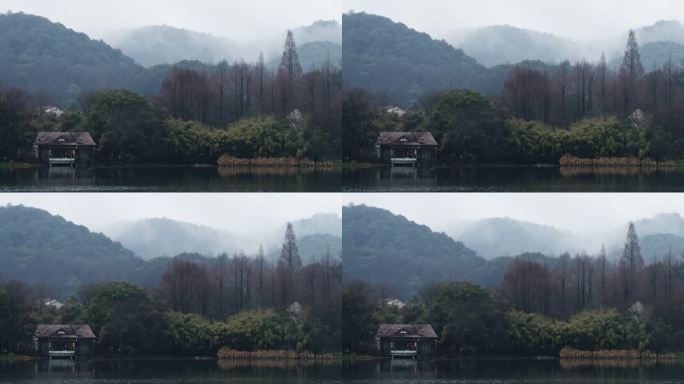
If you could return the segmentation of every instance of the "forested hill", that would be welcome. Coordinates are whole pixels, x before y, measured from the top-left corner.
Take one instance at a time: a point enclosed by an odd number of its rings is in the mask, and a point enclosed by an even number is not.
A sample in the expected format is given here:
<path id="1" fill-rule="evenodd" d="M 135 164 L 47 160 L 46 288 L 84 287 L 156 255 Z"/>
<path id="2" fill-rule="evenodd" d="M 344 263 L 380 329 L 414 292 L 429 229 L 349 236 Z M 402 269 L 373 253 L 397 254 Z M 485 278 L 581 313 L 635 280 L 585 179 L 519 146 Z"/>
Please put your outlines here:
<path id="1" fill-rule="evenodd" d="M 385 17 L 363 13 L 348 13 L 343 16 L 343 76 L 346 87 L 360 87 L 373 91 L 386 91 L 397 96 L 400 102 L 415 100 L 423 93 L 434 90 L 452 88 L 473 88 L 480 91 L 486 91 L 487 81 L 481 77 L 488 75 L 486 68 L 460 50 L 453 47 L 444 41 L 433 40 L 428 34 L 419 32 L 401 23 L 396 23 Z"/>
<path id="2" fill-rule="evenodd" d="M 143 74 L 144 69 L 120 51 L 112 48 L 103 42 L 90 39 L 87 35 L 75 31 L 42 17 L 20 13 L 0 14 L 0 83 L 21 88 L 26 91 L 46 93 L 47 98 L 54 98 L 74 100 L 78 95 L 87 90 L 98 89 L 120 88 L 135 83 L 135 78 Z"/>
<path id="3" fill-rule="evenodd" d="M 366 282 L 392 284 L 401 295 L 406 296 L 415 291 L 419 284 L 438 281 L 455 280 L 472 280 L 475 271 L 484 266 L 485 261 L 462 243 L 454 240 L 445 234 L 433 232 L 429 227 L 415 223 L 402 216 L 397 216 L 386 210 L 362 205 L 351 205 L 343 208 L 343 252 L 344 280 L 360 279 Z"/>
<path id="4" fill-rule="evenodd" d="M 111 240 L 104 235 L 91 232 L 86 227 L 74 224 L 59 216 L 54 216 L 43 210 L 21 206 L 6 206 L 0 208 L 0 279 L 16 279 L 26 283 L 42 286 L 48 290 L 47 294 L 58 296 L 72 292 L 82 284 L 92 282 L 117 280 L 144 264 L 142 260 L 118 243 Z"/>

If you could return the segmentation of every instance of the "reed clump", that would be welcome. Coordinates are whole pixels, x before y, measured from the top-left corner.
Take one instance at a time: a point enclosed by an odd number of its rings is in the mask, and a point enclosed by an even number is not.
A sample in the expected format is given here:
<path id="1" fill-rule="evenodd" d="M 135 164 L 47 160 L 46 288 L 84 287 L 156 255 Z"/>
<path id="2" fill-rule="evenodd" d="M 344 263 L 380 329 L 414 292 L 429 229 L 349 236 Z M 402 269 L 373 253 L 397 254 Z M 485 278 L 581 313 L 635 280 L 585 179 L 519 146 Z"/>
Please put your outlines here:
<path id="1" fill-rule="evenodd" d="M 241 360 L 297 360 L 318 361 L 333 360 L 333 355 L 329 353 L 320 354 L 316 354 L 306 351 L 282 350 L 270 350 L 242 351 L 236 350 L 224 347 L 219 350 L 217 354 L 219 359 Z"/>
<path id="2" fill-rule="evenodd" d="M 323 168 L 330 168 L 334 167 L 334 163 L 331 161 L 314 161 L 307 159 L 299 159 L 292 157 L 268 157 L 246 158 L 238 158 L 225 154 L 220 156 L 216 163 L 220 166 L 237 166 L 260 167 L 300 167 Z"/>
<path id="3" fill-rule="evenodd" d="M 657 161 L 649 158 L 623 157 L 611 157 L 589 158 L 581 158 L 566 154 L 560 158 L 559 163 L 562 167 L 629 167 L 652 168 L 675 168 L 675 161 Z"/>
<path id="4" fill-rule="evenodd" d="M 560 350 L 559 355 L 561 359 L 584 360 L 592 360 L 596 359 L 611 360 L 675 360 L 675 354 L 671 353 L 658 354 L 650 351 L 642 351 L 625 349 L 603 350 L 590 351 L 584 350 L 578 350 L 570 347 L 566 347 Z"/>

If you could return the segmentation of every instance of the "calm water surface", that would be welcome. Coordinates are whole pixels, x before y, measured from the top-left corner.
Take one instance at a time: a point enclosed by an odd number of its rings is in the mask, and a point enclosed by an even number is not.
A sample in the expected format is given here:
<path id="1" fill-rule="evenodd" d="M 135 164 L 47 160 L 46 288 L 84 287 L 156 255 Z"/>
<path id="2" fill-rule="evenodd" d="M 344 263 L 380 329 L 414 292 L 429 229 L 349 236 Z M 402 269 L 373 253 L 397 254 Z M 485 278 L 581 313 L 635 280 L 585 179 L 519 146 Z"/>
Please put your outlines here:
<path id="1" fill-rule="evenodd" d="M 356 364 L 353 368 L 344 369 L 344 383 L 362 383 L 383 384 L 414 383 L 443 384 L 449 383 L 468 384 L 486 384 L 551 383 L 558 384 L 595 383 L 642 383 L 646 384 L 677 383 L 684 382 L 684 364 L 660 364 L 624 366 L 620 364 L 599 366 L 567 364 L 554 360 L 498 360 L 419 362 L 398 360 L 376 363 Z"/>
<path id="2" fill-rule="evenodd" d="M 648 192 L 684 191 L 684 170 L 679 169 L 661 170 L 628 169 L 622 168 L 580 169 L 553 167 L 523 167 L 503 166 L 501 167 L 474 167 L 419 169 L 406 167 L 345 170 L 343 174 L 344 190 L 352 192 L 450 192 L 454 191 L 529 192 Z"/>
<path id="3" fill-rule="evenodd" d="M 95 383 L 110 384 L 129 383 L 133 384 L 170 383 L 233 383 L 237 384 L 250 383 L 305 383 L 309 384 L 328 383 L 342 383 L 340 367 L 312 365 L 304 367 L 293 364 L 266 364 L 252 365 L 242 362 L 228 362 L 208 360 L 175 360 L 165 361 L 161 360 L 143 361 L 83 361 L 55 360 L 53 361 L 35 361 L 10 364 L 0 362 L 0 383 L 24 383 L 28 384 L 49 383 L 65 384 L 69 383 Z"/>
<path id="4" fill-rule="evenodd" d="M 594 365 L 568 364 L 553 360 L 512 360 L 424 361 L 418 362 L 405 360 L 359 363 L 352 365 L 314 365 L 303 366 L 292 363 L 259 362 L 251 364 L 246 362 L 204 361 L 160 361 L 44 361 L 13 363 L 0 363 L 0 383 L 24 383 L 28 384 L 49 383 L 104 383 L 108 384 L 129 383 L 293 383 L 312 384 L 316 383 L 393 384 L 397 383 L 460 384 L 501 384 L 534 383 L 574 384 L 583 383 L 636 383 L 653 384 L 680 383 L 684 381 L 684 365 L 677 363 L 627 364 L 623 363 Z"/>
<path id="5" fill-rule="evenodd" d="M 5 169 L 0 169 L 0 192 L 135 192 L 139 191 L 162 192 L 250 192 L 320 192 L 339 191 L 341 187 L 341 172 L 333 170 L 299 170 L 295 168 L 244 168 L 222 167 L 122 167 L 114 168 L 74 169 L 66 167 L 44 168 Z"/>

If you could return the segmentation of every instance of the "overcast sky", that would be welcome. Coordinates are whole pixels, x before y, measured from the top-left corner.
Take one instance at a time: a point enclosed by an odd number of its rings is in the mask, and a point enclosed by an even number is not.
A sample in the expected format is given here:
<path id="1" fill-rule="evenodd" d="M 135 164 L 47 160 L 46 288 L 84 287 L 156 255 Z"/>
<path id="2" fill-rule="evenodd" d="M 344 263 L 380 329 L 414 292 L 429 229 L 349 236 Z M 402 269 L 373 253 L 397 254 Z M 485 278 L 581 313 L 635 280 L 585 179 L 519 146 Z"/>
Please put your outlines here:
<path id="1" fill-rule="evenodd" d="M 164 217 L 228 230 L 237 234 L 249 234 L 287 222 L 310 217 L 317 213 L 341 213 L 341 198 L 340 194 L 292 193 L 194 193 L 186 194 L 164 193 L 78 193 L 74 194 L 48 193 L 1 193 L 0 198 L 0 206 L 21 204 L 46 210 L 97 232 L 102 231 L 108 224 L 139 219 Z"/>
<path id="2" fill-rule="evenodd" d="M 578 39 L 610 38 L 629 29 L 651 24 L 659 20 L 684 19 L 684 2 L 675 0 L 485 0 L 342 0 L 345 12 L 352 10 L 356 12 L 364 11 L 385 16 L 404 23 L 410 27 L 428 33 L 437 38 L 444 38 L 449 31 L 488 25 L 500 25 L 505 24 L 552 33 Z"/>
<path id="3" fill-rule="evenodd" d="M 533 222 L 584 233 L 617 228 L 631 221 L 651 217 L 658 213 L 668 213 L 677 212 L 684 215 L 684 198 L 682 194 L 642 193 L 546 193 L 542 194 L 510 193 L 506 194 L 492 193 L 466 193 L 432 194 L 381 193 L 377 194 L 345 194 L 344 204 L 362 204 L 387 209 L 396 214 L 400 214 L 415 222 L 429 226 L 434 230 L 443 231 L 450 225 L 458 222 L 496 217 L 506 217 Z"/>
<path id="4" fill-rule="evenodd" d="M 146 25 L 159 25 L 164 24 L 229 37 L 234 40 L 252 40 L 270 37 L 291 28 L 308 25 L 317 20 L 341 19 L 342 7 L 342 0 L 250 0 L 246 1 L 228 0 L 25 0 L 0 0 L 0 11 L 24 12 L 43 16 L 95 38 L 103 38 L 107 32 Z"/>

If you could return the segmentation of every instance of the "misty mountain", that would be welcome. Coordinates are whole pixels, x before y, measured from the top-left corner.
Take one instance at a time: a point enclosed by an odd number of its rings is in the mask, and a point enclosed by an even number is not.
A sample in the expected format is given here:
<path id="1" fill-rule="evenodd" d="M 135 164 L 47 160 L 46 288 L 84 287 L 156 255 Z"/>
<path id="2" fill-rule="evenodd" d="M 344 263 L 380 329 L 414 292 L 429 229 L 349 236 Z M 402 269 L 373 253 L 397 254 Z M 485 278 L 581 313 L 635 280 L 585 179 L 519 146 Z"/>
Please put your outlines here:
<path id="1" fill-rule="evenodd" d="M 680 214 L 675 212 L 676 213 L 660 213 L 650 218 L 641 219 L 634 222 L 635 224 L 638 235 L 642 237 L 644 236 L 656 234 L 671 234 L 684 237 L 684 219 Z"/>
<path id="2" fill-rule="evenodd" d="M 682 25 L 680 21 L 674 20 L 660 20 L 650 26 L 645 26 L 635 29 L 636 37 L 640 44 L 644 44 L 654 42 L 662 42 L 666 41 L 684 44 L 684 25 Z"/>
<path id="3" fill-rule="evenodd" d="M 183 61 L 199 61 L 205 63 L 215 63 L 225 60 L 229 62 L 244 59 L 249 62 L 256 61 L 260 51 L 264 54 L 271 68 L 276 68 L 279 63 L 285 34 L 254 41 L 234 41 L 230 37 L 220 36 L 164 25 L 142 27 L 110 33 L 106 40 L 138 63 L 148 67 L 163 64 L 171 64 Z M 336 21 L 327 21 L 319 20 L 310 25 L 292 29 L 299 49 L 299 56 L 302 67 L 306 70 L 319 67 L 325 62 L 329 53 L 333 64 L 338 66 L 341 61 L 341 25 Z"/>
<path id="4" fill-rule="evenodd" d="M 308 218 L 294 221 L 293 224 L 297 236 L 303 236 L 315 234 L 326 234 L 338 237 L 342 237 L 342 222 L 340 216 L 335 213 L 318 213 Z"/>
<path id="5" fill-rule="evenodd" d="M 342 27 L 338 21 L 334 20 L 318 20 L 311 24 L 311 25 L 294 28 L 293 31 L 294 36 L 299 45 L 312 42 L 329 42 L 342 46 Z"/>
<path id="6" fill-rule="evenodd" d="M 575 235 L 568 231 L 549 226 L 507 218 L 489 218 L 481 220 L 454 224 L 448 230 L 448 234 L 455 239 L 461 241 L 484 258 L 490 259 L 502 256 L 511 256 L 529 252 L 541 253 L 549 255 L 554 255 L 564 251 L 576 251 L 578 247 Z"/>
<path id="7" fill-rule="evenodd" d="M 343 15 L 343 76 L 346 87 L 359 87 L 373 91 L 384 91 L 396 95 L 399 103 L 410 103 L 426 92 L 450 88 L 477 88 L 486 92 L 486 83 L 482 77 L 486 75 L 486 68 L 460 50 L 443 41 L 432 39 L 428 34 L 419 32 L 401 23 L 397 23 L 385 17 L 364 13 L 349 13 Z"/>
<path id="8" fill-rule="evenodd" d="M 477 61 L 487 66 L 492 66 L 502 64 L 514 64 L 528 60 L 537 60 L 549 63 L 559 62 L 565 59 L 576 59 L 577 48 L 576 43 L 569 39 L 551 34 L 507 25 L 495 25 L 465 31 L 451 32 L 446 40 L 453 46 L 461 49 L 470 56 L 474 57 Z"/>
<path id="9" fill-rule="evenodd" d="M 125 87 L 135 83 L 139 77 L 144 75 L 144 69 L 120 51 L 112 48 L 103 42 L 90 39 L 87 35 L 80 33 L 42 17 L 19 13 L 0 14 L 0 83 L 21 88 L 26 91 L 44 93 L 49 98 L 63 100 L 65 105 L 75 100 L 80 94 L 89 90 Z"/>
<path id="10" fill-rule="evenodd" d="M 142 266 L 144 262 L 130 251 L 102 234 L 92 232 L 86 228 L 43 210 L 21 206 L 0 207 L 0 279 L 16 279 L 20 281 L 45 287 L 51 295 L 67 295 L 74 292 L 80 285 L 93 282 L 117 280 L 121 279 L 130 272 Z"/>
<path id="11" fill-rule="evenodd" d="M 211 256 L 224 252 L 232 254 L 237 251 L 237 241 L 230 233 L 210 227 L 164 218 L 151 218 L 131 222 L 119 223 L 108 228 L 107 232 L 115 239 L 144 259 L 151 259 L 156 257 L 169 256 L 193 252 Z"/>
<path id="12" fill-rule="evenodd" d="M 166 26 L 151 26 L 117 33 L 108 38 L 134 57 L 132 58 L 107 44 L 42 17 L 21 13 L 0 14 L 0 84 L 5 87 L 11 86 L 39 96 L 42 103 L 52 104 L 66 109 L 84 93 L 95 90 L 128 89 L 147 96 L 158 94 L 163 80 L 174 65 L 201 70 L 210 70 L 208 65 L 224 58 L 235 60 L 243 56 L 247 60 L 256 60 L 259 51 L 263 51 L 268 64 L 276 59 L 279 63 L 285 35 L 254 42 L 233 42 L 229 39 Z M 298 42 L 302 67 L 306 71 L 325 63 L 329 55 L 333 65 L 339 65 L 341 54 L 340 39 L 334 37 L 332 32 L 335 28 L 340 29 L 339 22 L 317 22 L 310 26 L 297 29 L 303 41 Z M 319 40 L 306 41 L 315 38 Z"/>
<path id="13" fill-rule="evenodd" d="M 169 26 L 163 25 L 161 26 L 147 26 L 115 33 L 107 39 L 117 48 L 140 64 L 147 66 L 163 64 L 171 64 L 186 60 L 194 60 L 207 63 L 215 63 L 225 59 L 229 61 L 235 59 L 236 46 L 227 38 Z"/>
<path id="14" fill-rule="evenodd" d="M 435 232 L 425 225 L 421 225 L 383 209 L 361 205 L 343 206 L 343 250 L 342 259 L 344 267 L 344 279 L 348 281 L 356 279 L 379 284 L 393 285 L 400 294 L 409 295 L 425 283 L 450 280 L 470 280 L 475 277 L 473 271 L 483 266 L 487 262 L 462 243 L 454 240 L 445 234 Z"/>
<path id="15" fill-rule="evenodd" d="M 640 238 L 640 247 L 642 255 L 647 264 L 657 260 L 663 260 L 664 256 L 667 255 L 668 251 L 671 247 L 673 257 L 681 260 L 684 255 L 684 237 L 671 234 L 656 234 L 652 235 L 648 235 Z"/>
<path id="16" fill-rule="evenodd" d="M 262 232 L 248 235 L 232 233 L 228 231 L 211 227 L 164 218 L 151 218 L 129 222 L 118 223 L 107 227 L 106 233 L 145 260 L 159 257 L 172 256 L 184 253 L 197 253 L 207 256 L 214 256 L 224 252 L 231 255 L 241 250 L 248 254 L 254 254 L 260 245 L 264 246 L 264 251 L 273 257 L 278 257 L 285 230 L 285 224 L 265 228 Z M 326 247 L 330 246 L 332 255 L 338 256 L 340 251 L 341 221 L 338 215 L 321 213 L 306 219 L 298 220 L 293 223 L 303 261 L 311 260 L 315 257 L 320 258 L 326 251 Z"/>

